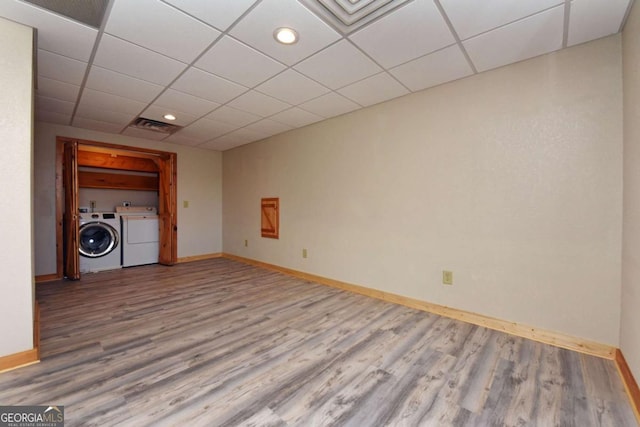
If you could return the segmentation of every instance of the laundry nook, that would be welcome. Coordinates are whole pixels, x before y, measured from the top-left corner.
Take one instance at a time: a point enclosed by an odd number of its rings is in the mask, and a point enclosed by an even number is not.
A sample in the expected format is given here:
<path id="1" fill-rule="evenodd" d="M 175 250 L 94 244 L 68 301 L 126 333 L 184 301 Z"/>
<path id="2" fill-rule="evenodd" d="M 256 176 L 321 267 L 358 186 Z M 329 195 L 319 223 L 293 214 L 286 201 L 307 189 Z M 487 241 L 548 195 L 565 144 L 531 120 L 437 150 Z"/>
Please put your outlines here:
<path id="1" fill-rule="evenodd" d="M 63 185 L 57 188 L 59 204 L 57 211 L 62 211 L 59 231 L 65 251 L 58 254 L 59 267 L 69 279 L 81 279 L 81 274 L 92 273 L 157 263 L 161 261 L 160 252 L 162 238 L 169 242 L 167 254 L 161 263 L 172 264 L 175 260 L 175 239 L 169 227 L 167 232 L 161 232 L 160 212 L 164 212 L 166 217 L 175 219 L 175 195 L 172 190 L 171 180 L 176 178 L 165 172 L 172 169 L 177 154 L 137 148 L 123 148 L 93 141 L 57 138 L 58 151 L 66 154 L 58 157 L 59 167 L 63 172 Z M 166 185 L 160 186 L 163 179 Z"/>

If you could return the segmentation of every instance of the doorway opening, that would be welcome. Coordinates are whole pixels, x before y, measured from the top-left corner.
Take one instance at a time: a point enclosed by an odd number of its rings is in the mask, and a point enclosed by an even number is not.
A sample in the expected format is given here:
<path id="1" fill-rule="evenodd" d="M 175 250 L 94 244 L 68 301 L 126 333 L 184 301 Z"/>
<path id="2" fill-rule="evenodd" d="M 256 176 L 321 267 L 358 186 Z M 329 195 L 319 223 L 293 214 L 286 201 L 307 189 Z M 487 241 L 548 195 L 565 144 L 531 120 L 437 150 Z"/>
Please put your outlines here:
<path id="1" fill-rule="evenodd" d="M 66 277 L 73 280 L 80 279 L 79 258 L 79 220 L 78 191 L 80 186 L 90 186 L 94 188 L 151 190 L 157 191 L 158 198 L 159 249 L 158 262 L 164 265 L 174 265 L 177 260 L 177 168 L 177 153 L 64 137 L 56 137 L 56 261 L 58 278 Z M 97 168 L 101 170 L 111 170 L 118 173 L 87 173 L 85 168 Z"/>

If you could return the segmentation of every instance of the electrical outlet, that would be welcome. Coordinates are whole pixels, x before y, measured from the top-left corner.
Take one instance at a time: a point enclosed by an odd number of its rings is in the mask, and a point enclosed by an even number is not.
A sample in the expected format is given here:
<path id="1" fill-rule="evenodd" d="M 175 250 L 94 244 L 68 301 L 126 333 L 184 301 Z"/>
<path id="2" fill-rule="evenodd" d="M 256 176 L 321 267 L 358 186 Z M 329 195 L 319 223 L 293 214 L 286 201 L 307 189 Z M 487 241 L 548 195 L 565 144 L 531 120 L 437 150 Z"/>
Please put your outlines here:
<path id="1" fill-rule="evenodd" d="M 307 249 L 305 248 L 306 249 L 302 249 L 302 256 L 303 258 L 307 258 Z"/>
<path id="2" fill-rule="evenodd" d="M 90 203 L 90 207 L 93 211 L 96 207 L 96 202 L 95 200 L 91 200 Z"/>
<path id="3" fill-rule="evenodd" d="M 246 238 L 244 241 L 244 246 L 247 247 L 248 247 L 248 241 Z"/>
<path id="4" fill-rule="evenodd" d="M 183 203 L 183 208 L 188 208 L 189 206 L 189 202 L 188 200 L 184 200 Z"/>
<path id="5" fill-rule="evenodd" d="M 444 270 L 442 276 L 442 283 L 446 285 L 453 285 L 453 272 Z"/>

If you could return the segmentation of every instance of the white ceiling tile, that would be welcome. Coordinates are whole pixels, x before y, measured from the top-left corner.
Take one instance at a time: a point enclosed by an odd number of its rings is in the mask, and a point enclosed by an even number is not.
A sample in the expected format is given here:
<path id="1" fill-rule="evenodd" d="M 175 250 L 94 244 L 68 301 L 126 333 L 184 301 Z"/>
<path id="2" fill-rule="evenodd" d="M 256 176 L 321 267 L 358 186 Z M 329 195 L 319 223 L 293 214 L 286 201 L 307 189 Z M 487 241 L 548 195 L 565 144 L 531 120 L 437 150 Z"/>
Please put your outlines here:
<path id="1" fill-rule="evenodd" d="M 269 119 L 264 119 L 245 127 L 248 129 L 264 135 L 269 136 L 281 133 L 292 129 L 292 126 L 279 122 Z"/>
<path id="2" fill-rule="evenodd" d="M 149 119 L 172 124 L 173 125 L 181 126 L 185 126 L 193 122 L 199 118 L 199 116 L 195 116 L 169 109 L 168 108 L 159 106 L 154 104 L 150 106 L 141 113 L 140 116 Z M 168 120 L 164 118 L 164 115 L 170 113 L 176 115 L 176 119 L 172 121 L 168 121 Z"/>
<path id="3" fill-rule="evenodd" d="M 361 106 L 350 100 L 334 92 L 332 92 L 299 105 L 300 108 L 320 116 L 327 118 L 337 116 L 361 108 Z"/>
<path id="4" fill-rule="evenodd" d="M 140 138 L 159 141 L 166 139 L 168 136 L 168 134 L 160 132 L 153 131 L 132 127 L 128 127 L 121 133 L 124 135 Z"/>
<path id="5" fill-rule="evenodd" d="M 28 26 L 38 28 L 38 48 L 86 62 L 89 60 L 98 31 L 95 29 L 67 18 L 26 3 L 15 0 L 1 0 L 0 5 L 0 15 Z"/>
<path id="6" fill-rule="evenodd" d="M 147 104 L 133 100 L 101 92 L 86 88 L 83 92 L 80 102 L 80 105 L 85 105 L 89 106 L 117 112 L 123 112 L 129 114 L 136 115 L 145 109 Z"/>
<path id="7" fill-rule="evenodd" d="M 184 136 L 196 139 L 200 138 L 203 141 L 212 139 L 237 129 L 237 127 L 227 123 L 206 119 L 201 119 L 184 128 L 180 132 Z"/>
<path id="8" fill-rule="evenodd" d="M 220 104 L 171 89 L 168 89 L 154 101 L 154 105 L 171 109 L 173 109 L 177 112 L 186 113 L 193 116 L 200 117 L 210 112 L 221 105 Z"/>
<path id="9" fill-rule="evenodd" d="M 249 142 L 256 141 L 268 137 L 269 135 L 257 130 L 246 128 L 242 128 L 237 130 L 230 133 L 230 135 L 235 136 L 240 136 Z"/>
<path id="10" fill-rule="evenodd" d="M 339 90 L 341 94 L 362 105 L 369 106 L 407 94 L 410 92 L 385 72 L 380 74 L 370 77 Z"/>
<path id="11" fill-rule="evenodd" d="M 483 71 L 530 58 L 562 48 L 564 17 L 564 6 L 559 6 L 549 10 L 470 39 L 463 42 L 465 48 L 478 71 Z"/>
<path id="12" fill-rule="evenodd" d="M 337 89 L 382 71 L 383 70 L 369 58 L 356 48 L 347 40 L 342 40 L 337 43 L 329 47 L 309 58 L 303 61 L 293 68 L 323 84 L 333 89 Z"/>
<path id="13" fill-rule="evenodd" d="M 166 0 L 166 2 L 171 4 L 187 13 L 188 13 L 221 30 L 225 30 L 247 10 L 257 1 L 254 0 Z"/>
<path id="14" fill-rule="evenodd" d="M 473 71 L 469 65 L 458 45 L 449 47 L 401 65 L 390 70 L 393 75 L 412 91 L 417 91 L 471 75 Z"/>
<path id="15" fill-rule="evenodd" d="M 353 34 L 348 37 L 384 67 L 392 67 L 455 43 L 454 38 L 439 11 L 432 0 L 414 0 Z"/>
<path id="16" fill-rule="evenodd" d="M 87 63 L 76 60 L 40 49 L 38 51 L 38 74 L 37 75 L 75 85 L 81 85 L 87 68 Z"/>
<path id="17" fill-rule="evenodd" d="M 261 119 L 261 116 L 253 114 L 226 106 L 222 106 L 206 116 L 205 118 L 220 121 L 241 127 L 257 121 Z"/>
<path id="18" fill-rule="evenodd" d="M 62 100 L 56 98 L 52 98 L 41 96 L 35 96 L 35 103 L 36 109 L 41 110 L 55 112 L 59 114 L 70 115 L 72 114 L 74 109 L 75 103 Z"/>
<path id="19" fill-rule="evenodd" d="M 158 85 L 97 66 L 92 66 L 86 83 L 86 87 L 143 102 L 150 102 L 164 89 L 163 86 Z"/>
<path id="20" fill-rule="evenodd" d="M 168 142 L 182 145 L 193 146 L 201 144 L 204 141 L 200 138 L 194 138 L 185 136 L 181 134 L 181 131 L 177 131 L 177 132 L 173 134 L 166 138 L 163 142 Z"/>
<path id="21" fill-rule="evenodd" d="M 291 65 L 313 54 L 324 47 L 339 39 L 341 36 L 315 15 L 295 0 L 264 0 L 252 10 L 230 31 L 231 35 L 264 53 L 286 64 Z M 299 32 L 299 39 L 294 45 L 283 45 L 275 41 L 273 34 L 278 27 L 290 27 Z"/>
<path id="22" fill-rule="evenodd" d="M 285 66 L 250 47 L 230 37 L 226 36 L 220 40 L 193 65 L 197 67 L 248 87 L 253 87 L 285 69 Z"/>
<path id="23" fill-rule="evenodd" d="M 73 121 L 73 126 L 78 127 L 100 131 L 110 133 L 118 133 L 122 130 L 123 126 L 115 124 L 92 119 L 80 117 L 76 116 Z"/>
<path id="24" fill-rule="evenodd" d="M 207 143 L 198 145 L 198 148 L 202 148 L 204 150 L 222 151 L 226 150 L 225 145 L 223 142 L 219 143 L 217 143 L 218 139 L 221 139 L 222 142 L 224 137 L 222 137 L 208 142 Z M 245 142 L 234 145 L 230 145 L 229 149 L 230 148 L 236 147 L 240 145 L 244 145 L 246 143 L 243 143 Z"/>
<path id="25" fill-rule="evenodd" d="M 108 110 L 87 104 L 79 104 L 75 117 L 80 117 L 119 125 L 121 129 L 132 121 L 136 117 L 134 115 L 121 112 Z"/>
<path id="26" fill-rule="evenodd" d="M 55 112 L 48 111 L 42 110 L 36 110 L 35 117 L 36 121 L 51 123 L 61 124 L 65 125 L 69 125 L 71 121 L 71 115 L 62 114 Z"/>
<path id="27" fill-rule="evenodd" d="M 226 135 L 216 139 L 199 145 L 198 148 L 217 151 L 222 151 L 239 146 L 244 145 L 250 142 L 243 139 L 238 136 L 232 136 Z"/>
<path id="28" fill-rule="evenodd" d="M 223 136 L 207 142 L 198 147 L 223 151 L 232 148 L 269 137 L 268 136 L 251 130 L 246 128 L 242 128 Z"/>
<path id="29" fill-rule="evenodd" d="M 95 65 L 115 71 L 150 82 L 165 85 L 169 83 L 181 72 L 186 68 L 185 64 L 149 50 L 106 34 L 104 34 L 99 45 L 94 61 Z"/>
<path id="30" fill-rule="evenodd" d="M 228 105 L 235 108 L 254 114 L 258 115 L 262 117 L 266 117 L 291 107 L 291 105 L 280 101 L 274 98 L 252 90 L 231 101 Z"/>
<path id="31" fill-rule="evenodd" d="M 80 90 L 80 86 L 70 84 L 40 76 L 39 75 L 38 80 L 37 94 L 42 96 L 55 98 L 70 102 L 76 102 Z"/>
<path id="32" fill-rule="evenodd" d="M 222 104 L 236 97 L 247 90 L 247 88 L 217 76 L 194 68 L 189 68 L 171 87 L 179 91 Z"/>
<path id="33" fill-rule="evenodd" d="M 289 69 L 274 77 L 257 87 L 256 90 L 291 104 L 296 105 L 329 92 L 329 89 L 291 69 Z"/>
<path id="34" fill-rule="evenodd" d="M 157 0 L 136 0 L 134 1 L 116 1 L 109 16 L 105 31 L 109 33 L 138 45 L 186 63 L 190 63 L 199 55 L 219 36 L 220 32 L 174 8 Z"/>
<path id="35" fill-rule="evenodd" d="M 295 107 L 276 114 L 270 117 L 272 119 L 294 127 L 300 127 L 305 126 L 318 121 L 324 120 L 324 118 L 309 112 L 296 107 Z"/>
<path id="36" fill-rule="evenodd" d="M 563 4 L 565 0 L 486 0 L 478 1 L 458 0 L 441 0 L 441 4 L 460 38 L 463 40 L 481 33 L 515 21 L 557 5 Z"/>
<path id="37" fill-rule="evenodd" d="M 610 35 L 618 32 L 625 15 L 630 0 L 573 0 L 571 4 L 570 12 L 568 40 L 568 45 L 570 46 Z"/>

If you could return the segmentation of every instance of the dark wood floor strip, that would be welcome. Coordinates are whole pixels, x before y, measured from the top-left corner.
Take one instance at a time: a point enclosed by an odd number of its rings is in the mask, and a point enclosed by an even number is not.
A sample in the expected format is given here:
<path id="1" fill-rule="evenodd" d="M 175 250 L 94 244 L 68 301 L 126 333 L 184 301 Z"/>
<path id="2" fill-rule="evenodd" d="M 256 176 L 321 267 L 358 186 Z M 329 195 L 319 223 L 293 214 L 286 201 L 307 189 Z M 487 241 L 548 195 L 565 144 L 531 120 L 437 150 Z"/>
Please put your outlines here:
<path id="1" fill-rule="evenodd" d="M 0 375 L 0 404 L 65 404 L 66 426 L 175 426 L 469 426 L 638 426 L 613 362 L 530 341 L 485 328 L 334 289 L 226 259 L 213 259 L 167 267 L 154 265 L 86 275 L 78 282 L 55 281 L 37 287 L 42 322 L 41 363 Z"/>

